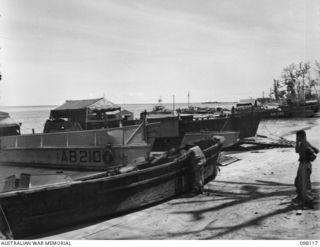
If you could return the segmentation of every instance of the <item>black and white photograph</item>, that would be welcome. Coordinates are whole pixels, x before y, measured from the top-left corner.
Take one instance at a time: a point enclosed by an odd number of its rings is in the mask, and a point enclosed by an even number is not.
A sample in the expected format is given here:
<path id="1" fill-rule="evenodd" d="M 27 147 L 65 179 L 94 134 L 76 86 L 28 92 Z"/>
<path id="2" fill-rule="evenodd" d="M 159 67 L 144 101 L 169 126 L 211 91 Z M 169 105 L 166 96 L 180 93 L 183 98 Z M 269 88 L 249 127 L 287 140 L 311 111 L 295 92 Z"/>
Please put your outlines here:
<path id="1" fill-rule="evenodd" d="M 101 243 L 112 240 L 154 240 L 150 244 L 159 244 L 157 240 L 181 240 L 170 244 L 181 244 L 182 240 L 206 240 L 198 244 L 240 243 L 244 240 L 294 240 L 293 246 L 320 246 L 320 180 L 320 105 L 320 0 L 0 0 L 0 245 L 17 245 L 67 246 L 78 245 L 80 240 L 88 244 Z"/>

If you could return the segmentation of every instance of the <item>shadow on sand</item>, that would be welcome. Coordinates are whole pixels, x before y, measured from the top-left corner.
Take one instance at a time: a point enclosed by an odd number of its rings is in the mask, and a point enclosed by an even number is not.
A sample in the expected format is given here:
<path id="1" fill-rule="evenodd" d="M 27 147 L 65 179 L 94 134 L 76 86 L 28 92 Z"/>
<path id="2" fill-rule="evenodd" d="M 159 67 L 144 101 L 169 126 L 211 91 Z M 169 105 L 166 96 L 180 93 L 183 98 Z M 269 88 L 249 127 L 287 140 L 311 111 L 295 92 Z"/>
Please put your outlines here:
<path id="1" fill-rule="evenodd" d="M 202 219 L 205 213 L 214 213 L 225 208 L 247 203 L 252 201 L 265 199 L 271 201 L 277 198 L 284 202 L 280 203 L 283 207 L 262 215 L 258 215 L 255 217 L 233 225 L 228 225 L 221 227 L 215 227 L 214 225 L 215 219 L 199 230 L 176 233 L 169 233 L 161 235 L 153 235 L 151 239 L 162 239 L 183 238 L 189 234 L 194 236 L 199 236 L 199 239 L 213 239 L 220 238 L 226 235 L 247 227 L 261 225 L 264 220 L 270 217 L 287 213 L 299 209 L 297 205 L 292 204 L 290 196 L 295 196 L 295 189 L 292 184 L 287 184 L 270 181 L 256 180 L 256 183 L 235 182 L 225 181 L 215 181 L 211 187 L 217 187 L 218 189 L 209 188 L 204 191 L 205 196 L 204 200 L 201 200 L 202 196 L 196 198 L 198 200 L 188 200 L 180 202 L 174 202 L 171 204 L 188 204 L 185 208 L 192 208 L 189 203 L 199 203 L 207 201 L 217 201 L 217 205 L 212 206 L 200 209 L 193 209 L 185 211 L 173 212 L 173 214 L 190 214 L 192 218 L 190 225 Z M 316 210 L 319 210 L 319 183 L 312 183 L 313 187 L 313 193 L 315 197 L 315 206 Z M 224 191 L 218 188 L 220 183 L 223 184 L 232 184 L 233 188 L 237 187 L 236 192 L 230 191 Z M 200 233 L 206 231 L 207 231 L 203 238 Z M 262 192 L 258 190 L 263 187 L 266 190 Z M 212 199 L 207 199 L 208 196 L 212 196 Z M 179 197 L 183 199 L 188 197 Z M 221 230 L 218 233 L 217 230 Z"/>

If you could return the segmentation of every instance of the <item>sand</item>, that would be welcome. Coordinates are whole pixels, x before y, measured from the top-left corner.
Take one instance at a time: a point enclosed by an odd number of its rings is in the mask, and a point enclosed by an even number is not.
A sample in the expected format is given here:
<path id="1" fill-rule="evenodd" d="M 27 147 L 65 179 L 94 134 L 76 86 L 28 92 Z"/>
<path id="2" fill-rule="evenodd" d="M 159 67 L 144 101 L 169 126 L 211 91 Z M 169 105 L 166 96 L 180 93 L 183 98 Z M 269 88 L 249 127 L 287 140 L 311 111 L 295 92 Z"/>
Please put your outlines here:
<path id="1" fill-rule="evenodd" d="M 295 195 L 295 188 L 293 184 L 298 165 L 298 157 L 293 148 L 276 148 L 266 150 L 239 152 L 235 154 L 240 160 L 227 166 L 221 167 L 221 172 L 215 180 L 206 185 L 204 194 L 192 197 L 188 196 L 183 196 L 149 208 L 127 215 L 48 237 L 45 239 L 86 239 L 90 240 L 97 239 L 225 239 L 229 240 L 252 239 L 320 239 L 320 217 L 319 202 L 320 176 L 320 156 L 313 162 L 312 185 L 316 200 L 315 209 L 305 209 L 299 214 L 298 208 L 290 202 Z M 314 119 L 314 127 L 307 130 L 307 135 L 310 142 L 319 148 L 320 119 Z M 287 135 L 288 139 L 294 140 L 294 134 Z"/>

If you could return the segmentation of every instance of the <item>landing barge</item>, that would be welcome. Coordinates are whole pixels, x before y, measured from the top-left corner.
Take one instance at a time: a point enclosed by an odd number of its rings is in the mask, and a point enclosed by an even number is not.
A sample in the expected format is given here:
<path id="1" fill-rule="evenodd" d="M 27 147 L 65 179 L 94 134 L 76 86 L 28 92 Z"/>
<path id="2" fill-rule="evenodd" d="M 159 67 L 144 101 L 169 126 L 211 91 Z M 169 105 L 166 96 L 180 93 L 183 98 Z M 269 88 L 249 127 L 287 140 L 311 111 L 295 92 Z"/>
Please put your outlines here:
<path id="1" fill-rule="evenodd" d="M 111 167 L 119 165 L 125 165 L 137 158 L 144 157 L 151 149 L 151 145 L 146 142 L 144 138 L 145 124 L 137 125 L 118 128 L 67 132 L 37 134 L 1 137 L 0 152 L 0 165 L 35 166 L 49 168 L 95 170 L 104 170 Z"/>

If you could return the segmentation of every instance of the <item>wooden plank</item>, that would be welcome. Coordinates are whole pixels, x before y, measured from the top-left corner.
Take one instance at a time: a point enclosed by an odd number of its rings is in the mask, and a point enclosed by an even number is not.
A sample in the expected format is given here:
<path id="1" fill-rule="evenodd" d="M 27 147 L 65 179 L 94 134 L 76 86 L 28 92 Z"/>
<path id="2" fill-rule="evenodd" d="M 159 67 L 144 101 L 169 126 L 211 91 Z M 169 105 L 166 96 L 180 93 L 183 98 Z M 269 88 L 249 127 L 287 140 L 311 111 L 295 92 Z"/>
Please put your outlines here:
<path id="1" fill-rule="evenodd" d="M 230 164 L 240 160 L 239 158 L 231 156 L 223 155 L 224 156 L 220 156 L 218 162 L 219 165 L 222 166 L 226 166 Z"/>

